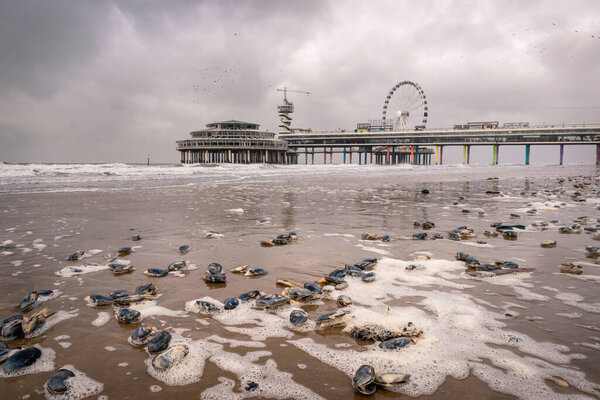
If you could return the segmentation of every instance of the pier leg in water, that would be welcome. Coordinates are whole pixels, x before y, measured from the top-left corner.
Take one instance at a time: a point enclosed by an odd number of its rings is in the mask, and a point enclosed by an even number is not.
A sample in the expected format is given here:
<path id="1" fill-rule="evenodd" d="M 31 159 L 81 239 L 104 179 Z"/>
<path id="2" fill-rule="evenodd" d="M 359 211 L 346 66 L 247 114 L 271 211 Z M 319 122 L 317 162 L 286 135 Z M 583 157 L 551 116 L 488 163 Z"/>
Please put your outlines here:
<path id="1" fill-rule="evenodd" d="M 419 165 L 419 154 L 418 150 L 419 148 L 418 146 L 414 146 L 415 162 L 416 165 Z"/>
<path id="2" fill-rule="evenodd" d="M 324 160 L 324 164 L 326 164 L 326 160 L 327 152 L 326 147 L 323 148 Z"/>
<path id="3" fill-rule="evenodd" d="M 308 152 L 306 147 L 305 150 L 305 164 L 308 164 Z"/>
<path id="4" fill-rule="evenodd" d="M 440 165 L 443 165 L 443 152 L 444 146 L 440 146 Z"/>
<path id="5" fill-rule="evenodd" d="M 493 145 L 492 148 L 493 157 L 492 160 L 492 164 L 495 165 L 496 163 L 496 146 L 498 145 Z"/>
<path id="6" fill-rule="evenodd" d="M 414 146 L 411 146 L 410 163 L 410 164 L 414 164 Z"/>
<path id="7" fill-rule="evenodd" d="M 528 143 L 525 147 L 525 165 L 529 165 L 530 161 L 530 146 Z"/>
<path id="8" fill-rule="evenodd" d="M 600 166 L 600 144 L 596 144 L 596 165 Z"/>
<path id="9" fill-rule="evenodd" d="M 330 147 L 330 164 L 334 163 L 333 162 L 333 147 Z"/>
<path id="10" fill-rule="evenodd" d="M 346 149 L 344 146 L 343 151 L 343 164 L 346 164 Z"/>
<path id="11" fill-rule="evenodd" d="M 312 164 L 313 166 L 315 161 L 314 154 L 315 156 L 314 151 L 314 147 L 312 150 Z"/>
<path id="12" fill-rule="evenodd" d="M 390 164 L 390 148 L 388 145 L 387 149 L 386 160 L 386 164 Z"/>
<path id="13" fill-rule="evenodd" d="M 563 165 L 563 160 L 564 148 L 564 144 L 561 144 L 560 147 L 560 152 L 559 165 Z"/>
<path id="14" fill-rule="evenodd" d="M 472 146 L 468 145 L 467 146 L 467 164 L 470 164 L 470 147 Z"/>
<path id="15" fill-rule="evenodd" d="M 370 155 L 370 163 L 373 164 L 373 153 L 371 148 Z M 366 163 L 366 157 L 365 159 L 365 165 Z"/>
<path id="16" fill-rule="evenodd" d="M 462 163 L 465 164 L 466 162 L 466 147 L 468 146 L 464 145 L 463 146 L 463 159 Z"/>
<path id="17" fill-rule="evenodd" d="M 349 163 L 352 164 L 352 148 L 350 148 Z"/>
<path id="18" fill-rule="evenodd" d="M 435 146 L 435 164 L 438 165 L 439 161 L 438 155 L 439 153 L 439 146 Z"/>

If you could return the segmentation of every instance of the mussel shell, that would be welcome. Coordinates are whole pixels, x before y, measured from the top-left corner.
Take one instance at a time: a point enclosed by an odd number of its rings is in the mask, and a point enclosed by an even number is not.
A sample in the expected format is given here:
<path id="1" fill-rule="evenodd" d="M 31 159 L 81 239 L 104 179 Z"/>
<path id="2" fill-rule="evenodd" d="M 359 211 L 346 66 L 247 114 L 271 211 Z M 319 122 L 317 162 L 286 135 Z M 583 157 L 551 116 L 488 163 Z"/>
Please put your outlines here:
<path id="1" fill-rule="evenodd" d="M 38 298 L 39 297 L 38 293 L 34 292 L 30 292 L 24 297 L 19 306 L 19 311 L 24 312 L 30 311 L 31 310 L 36 307 Z"/>
<path id="2" fill-rule="evenodd" d="M 168 347 L 172 337 L 170 333 L 166 331 L 158 331 L 147 343 L 147 349 L 150 354 L 156 354 L 162 351 Z"/>
<path id="3" fill-rule="evenodd" d="M 188 252 L 190 250 L 190 246 L 188 245 L 183 245 L 178 248 L 179 252 L 184 253 Z"/>
<path id="4" fill-rule="evenodd" d="M 374 272 L 370 272 L 365 274 L 361 277 L 362 281 L 367 282 L 371 282 L 375 281 L 376 277 L 376 276 Z"/>
<path id="5" fill-rule="evenodd" d="M 253 299 L 255 299 L 261 296 L 261 292 L 257 290 L 254 290 L 244 293 L 237 297 L 243 302 L 247 302 Z"/>
<path id="6" fill-rule="evenodd" d="M 76 375 L 72 371 L 65 369 L 60 369 L 54 373 L 47 382 L 46 386 L 49 393 L 54 394 L 61 394 L 65 392 L 69 389 L 66 382 L 68 379 L 73 377 Z"/>
<path id="7" fill-rule="evenodd" d="M 365 387 L 370 384 L 374 382 L 375 378 L 375 369 L 370 365 L 361 365 L 357 370 L 353 378 L 353 387 L 357 389 L 360 388 Z"/>
<path id="8" fill-rule="evenodd" d="M 222 265 L 218 263 L 212 263 L 208 265 L 207 269 L 209 273 L 214 274 L 220 274 L 222 271 Z"/>
<path id="9" fill-rule="evenodd" d="M 346 281 L 342 278 L 341 278 L 334 276 L 329 275 L 325 277 L 325 281 L 328 283 L 336 285 L 342 283 Z"/>
<path id="10" fill-rule="evenodd" d="M 364 395 L 371 395 L 375 393 L 377 389 L 377 387 L 374 382 L 365 386 L 355 386 L 355 389 L 360 393 Z"/>
<path id="11" fill-rule="evenodd" d="M 144 273 L 145 275 L 155 277 L 162 277 L 168 275 L 168 273 L 169 271 L 165 269 L 153 268 L 148 268 Z"/>
<path id="12" fill-rule="evenodd" d="M 168 271 L 175 271 L 184 269 L 188 267 L 189 263 L 187 260 L 180 260 L 182 261 L 178 261 L 171 263 L 168 267 Z"/>
<path id="13" fill-rule="evenodd" d="M 500 266 L 499 266 L 492 264 L 482 264 L 474 267 L 476 271 L 491 271 L 500 269 Z"/>
<path id="14" fill-rule="evenodd" d="M 386 234 L 382 236 L 381 236 L 380 240 L 384 242 L 389 242 L 390 240 L 390 236 Z"/>
<path id="15" fill-rule="evenodd" d="M 116 265 L 112 270 L 113 274 L 117 275 L 122 274 L 130 273 L 134 271 L 136 269 L 131 265 Z"/>
<path id="16" fill-rule="evenodd" d="M 14 315 L 4 319 L 0 323 L 1 328 L 0 335 L 6 340 L 11 340 L 25 336 L 22 327 L 23 315 Z"/>
<path id="17" fill-rule="evenodd" d="M 290 304 L 290 298 L 286 296 L 282 296 L 276 295 L 272 296 L 266 295 L 260 297 L 256 299 L 255 305 L 258 307 L 267 308 L 274 308 L 286 304 Z"/>
<path id="18" fill-rule="evenodd" d="M 51 296 L 55 293 L 54 292 L 53 290 L 38 290 L 34 292 L 36 293 L 40 296 L 45 297 Z"/>
<path id="19" fill-rule="evenodd" d="M 141 315 L 139 311 L 125 308 L 118 310 L 117 317 L 118 321 L 124 323 L 135 323 L 139 322 L 140 315 Z"/>
<path id="20" fill-rule="evenodd" d="M 308 320 L 308 315 L 305 311 L 301 310 L 293 310 L 290 314 L 289 318 L 290 322 L 294 325 L 300 325 L 304 323 Z"/>
<path id="21" fill-rule="evenodd" d="M 397 337 L 399 338 L 395 338 L 379 343 L 379 347 L 383 349 L 394 350 L 400 349 L 412 343 L 413 343 L 413 339 L 409 337 Z"/>
<path id="22" fill-rule="evenodd" d="M 329 276 L 333 276 L 339 278 L 344 278 L 346 275 L 346 270 L 343 268 L 338 268 L 329 273 Z"/>
<path id="23" fill-rule="evenodd" d="M 134 303 L 138 303 L 149 299 L 153 297 L 147 295 L 139 294 L 135 294 L 133 295 L 126 296 L 115 299 L 114 299 L 113 303 L 118 306 L 125 306 Z"/>
<path id="24" fill-rule="evenodd" d="M 22 324 L 22 330 L 25 335 L 29 335 L 45 324 L 46 320 L 45 309 L 29 318 L 23 319 Z"/>
<path id="25" fill-rule="evenodd" d="M 376 372 L 374 383 L 379 386 L 386 388 L 391 387 L 395 385 L 407 382 L 411 375 L 406 374 L 391 372 Z"/>
<path id="26" fill-rule="evenodd" d="M 131 253 L 132 252 L 132 248 L 130 247 L 122 247 L 117 250 L 117 254 L 120 255 L 126 255 Z"/>
<path id="27" fill-rule="evenodd" d="M 67 261 L 76 261 L 81 259 L 84 254 L 84 251 L 78 251 L 74 253 L 73 253 L 67 257 Z"/>
<path id="28" fill-rule="evenodd" d="M 118 289 L 120 290 L 116 290 L 111 293 L 110 292 L 110 297 L 113 299 L 129 296 L 129 294 L 126 290 Z"/>
<path id="29" fill-rule="evenodd" d="M 268 271 L 264 269 L 260 268 L 257 268 L 253 269 L 249 269 L 245 274 L 245 276 L 260 276 L 267 275 L 268 273 Z"/>
<path id="30" fill-rule="evenodd" d="M 462 252 L 458 252 L 455 254 L 455 258 L 459 261 L 466 261 L 469 256 L 468 254 Z"/>
<path id="31" fill-rule="evenodd" d="M 335 284 L 335 289 L 338 290 L 342 290 L 347 288 L 348 287 L 348 283 L 347 282 L 343 282 L 341 283 L 340 283 L 336 285 Z"/>
<path id="32" fill-rule="evenodd" d="M 216 312 L 220 310 L 219 306 L 213 303 L 206 301 L 201 300 L 197 300 L 195 304 L 200 308 L 200 312 L 208 314 Z"/>
<path id="33" fill-rule="evenodd" d="M 156 331 L 156 329 L 152 327 L 146 327 L 140 326 L 130 335 L 129 342 L 131 344 L 134 346 L 139 347 L 145 346 L 148 342 L 153 336 Z"/>
<path id="34" fill-rule="evenodd" d="M 340 295 L 337 299 L 337 302 L 339 306 L 344 307 L 348 306 L 352 304 L 352 299 L 348 296 L 344 295 Z"/>
<path id="35" fill-rule="evenodd" d="M 7 349 L 8 347 L 8 346 L 5 342 L 0 340 L 0 351 L 3 350 Z"/>
<path id="36" fill-rule="evenodd" d="M 152 366 L 156 369 L 162 371 L 168 370 L 170 368 L 176 363 L 182 360 L 189 353 L 189 349 L 187 345 L 175 345 L 155 355 L 152 361 Z"/>
<path id="37" fill-rule="evenodd" d="M 306 300 L 313 296 L 318 295 L 318 293 L 310 291 L 309 289 L 296 287 L 294 288 L 289 288 L 283 293 L 285 294 L 293 300 Z"/>
<path id="38" fill-rule="evenodd" d="M 20 350 L 21 350 L 21 347 L 17 347 L 19 348 L 5 348 L 1 350 L 0 351 L 0 364 L 4 363 L 11 355 Z"/>
<path id="39" fill-rule="evenodd" d="M 224 309 L 229 310 L 234 309 L 239 305 L 240 301 L 238 298 L 226 298 L 224 302 Z"/>
<path id="40" fill-rule="evenodd" d="M 336 318 L 340 318 L 346 316 L 346 315 L 345 311 L 340 310 L 333 312 L 324 314 L 319 317 L 316 321 L 318 325 L 335 320 Z"/>
<path id="41" fill-rule="evenodd" d="M 284 245 L 288 244 L 288 240 L 283 238 L 277 238 L 272 240 L 273 244 L 278 245 Z"/>
<path id="42" fill-rule="evenodd" d="M 156 286 L 152 283 L 147 283 L 149 284 L 137 286 L 135 289 L 135 293 L 141 295 L 152 295 L 156 294 L 157 289 Z"/>
<path id="43" fill-rule="evenodd" d="M 41 350 L 35 347 L 30 347 L 25 349 L 17 351 L 9 356 L 6 360 L 2 366 L 4 373 L 12 373 L 29 366 L 36 362 L 41 355 Z"/>
<path id="44" fill-rule="evenodd" d="M 222 274 L 216 274 L 206 273 L 203 278 L 207 283 L 226 283 L 226 275 Z"/>
<path id="45" fill-rule="evenodd" d="M 314 283 L 305 283 L 303 287 L 313 292 L 321 294 L 322 292 L 321 288 L 316 284 Z"/>

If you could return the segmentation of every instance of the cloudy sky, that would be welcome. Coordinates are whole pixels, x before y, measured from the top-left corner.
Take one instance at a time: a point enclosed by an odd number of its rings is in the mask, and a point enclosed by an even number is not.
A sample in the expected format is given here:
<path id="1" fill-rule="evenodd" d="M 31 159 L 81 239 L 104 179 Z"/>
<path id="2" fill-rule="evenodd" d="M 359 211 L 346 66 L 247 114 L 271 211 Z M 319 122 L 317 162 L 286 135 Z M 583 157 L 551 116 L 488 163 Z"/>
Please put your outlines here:
<path id="1" fill-rule="evenodd" d="M 142 1 L 4 0 L 0 4 L 0 162 L 144 162 L 148 152 L 155 162 L 177 162 L 176 140 L 214 120 L 239 119 L 260 123 L 265 130 L 278 131 L 276 108 L 283 96 L 275 89 L 285 87 L 309 91 L 312 95 L 290 94 L 296 109 L 292 126 L 320 129 L 353 129 L 358 122 L 379 118 L 386 94 L 394 84 L 405 79 L 419 83 L 428 97 L 430 113 L 428 127 L 448 127 L 455 123 L 478 120 L 527 121 L 534 123 L 600 123 L 600 1 L 579 1 Z"/>

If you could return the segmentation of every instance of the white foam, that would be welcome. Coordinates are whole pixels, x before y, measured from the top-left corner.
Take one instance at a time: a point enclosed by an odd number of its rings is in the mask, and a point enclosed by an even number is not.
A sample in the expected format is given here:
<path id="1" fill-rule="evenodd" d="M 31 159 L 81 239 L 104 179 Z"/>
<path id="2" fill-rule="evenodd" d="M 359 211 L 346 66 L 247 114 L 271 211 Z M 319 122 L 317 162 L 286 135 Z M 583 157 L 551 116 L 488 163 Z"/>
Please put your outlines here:
<path id="1" fill-rule="evenodd" d="M 14 267 L 18 267 L 22 265 L 24 261 L 25 260 L 13 260 L 15 261 L 10 261 L 10 265 L 11 263 Z"/>
<path id="2" fill-rule="evenodd" d="M 38 251 L 42 251 L 48 246 L 45 244 L 41 243 L 37 243 L 32 246 L 37 249 Z"/>
<path id="3" fill-rule="evenodd" d="M 149 388 L 150 391 L 154 393 L 156 393 L 162 391 L 162 387 L 158 385 L 151 385 Z"/>
<path id="4" fill-rule="evenodd" d="M 572 319 L 577 319 L 582 318 L 582 314 L 577 312 L 572 312 L 574 313 L 555 313 L 555 315 L 565 318 Z"/>
<path id="5" fill-rule="evenodd" d="M 70 347 L 71 347 L 72 343 L 68 342 L 58 342 L 58 343 L 62 348 L 66 349 Z"/>
<path id="6" fill-rule="evenodd" d="M 103 312 L 98 312 L 97 318 L 91 322 L 91 324 L 97 327 L 103 326 L 104 325 L 110 321 L 111 317 L 109 313 L 105 312 L 101 311 Z"/>
<path id="7" fill-rule="evenodd" d="M 182 317 L 186 317 L 187 312 L 179 310 L 172 310 L 162 306 L 157 306 L 157 300 L 148 300 L 135 304 L 131 304 L 126 307 L 128 308 L 140 312 L 142 319 L 153 316 L 165 316 Z"/>
<path id="8" fill-rule="evenodd" d="M 359 243 L 355 245 L 355 246 L 360 248 L 366 251 L 368 251 L 383 255 L 390 256 L 391 256 L 391 253 L 388 251 L 387 250 L 375 247 L 366 246 L 361 243 Z"/>
<path id="9" fill-rule="evenodd" d="M 600 302 L 596 303 L 584 303 L 585 298 L 579 294 L 575 293 L 557 293 L 554 297 L 562 302 L 567 305 L 582 309 L 589 312 L 596 313 L 600 313 Z"/>
<path id="10" fill-rule="evenodd" d="M 68 335 L 60 335 L 56 337 L 55 336 L 54 340 L 59 341 L 63 340 L 70 339 L 70 336 Z"/>
<path id="11" fill-rule="evenodd" d="M 77 266 L 69 266 L 65 267 L 60 270 L 55 272 L 56 275 L 67 278 L 84 274 L 96 272 L 109 269 L 108 265 L 90 264 L 85 264 Z"/>
<path id="12" fill-rule="evenodd" d="M 345 233 L 324 233 L 323 236 L 328 237 L 343 237 L 350 238 L 355 237 L 354 235 Z"/>
<path id="13" fill-rule="evenodd" d="M 47 389 L 47 384 L 44 384 L 44 394 L 47 400 L 78 400 L 93 396 L 103 391 L 104 389 L 104 384 L 94 380 L 71 365 L 64 365 L 61 369 L 67 369 L 74 373 L 75 376 L 69 378 L 66 382 L 68 389 L 64 394 L 56 395 L 50 394 Z"/>
<path id="14" fill-rule="evenodd" d="M 225 210 L 226 212 L 231 213 L 242 214 L 244 213 L 244 209 L 240 208 L 235 208 L 237 209 L 231 209 Z"/>

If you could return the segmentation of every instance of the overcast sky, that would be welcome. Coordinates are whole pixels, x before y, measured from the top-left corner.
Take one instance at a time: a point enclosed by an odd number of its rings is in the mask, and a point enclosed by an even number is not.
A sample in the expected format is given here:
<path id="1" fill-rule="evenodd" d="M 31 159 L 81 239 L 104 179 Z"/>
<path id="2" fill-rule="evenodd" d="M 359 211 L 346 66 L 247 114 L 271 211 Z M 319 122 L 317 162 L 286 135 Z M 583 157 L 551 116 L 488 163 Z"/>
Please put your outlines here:
<path id="1" fill-rule="evenodd" d="M 396 82 L 410 80 L 420 84 L 429 100 L 429 127 L 450 127 L 456 123 L 479 120 L 526 121 L 533 123 L 600 123 L 600 1 L 316 1 L 57 1 L 1 0 L 0 11 L 0 162 L 144 162 L 148 152 L 154 162 L 178 162 L 175 141 L 215 120 L 238 119 L 255 122 L 272 131 L 278 131 L 276 108 L 283 96 L 275 88 L 290 88 L 311 91 L 312 95 L 289 94 L 296 108 L 291 126 L 317 129 L 354 129 L 357 122 L 380 118 L 385 95 Z"/>

